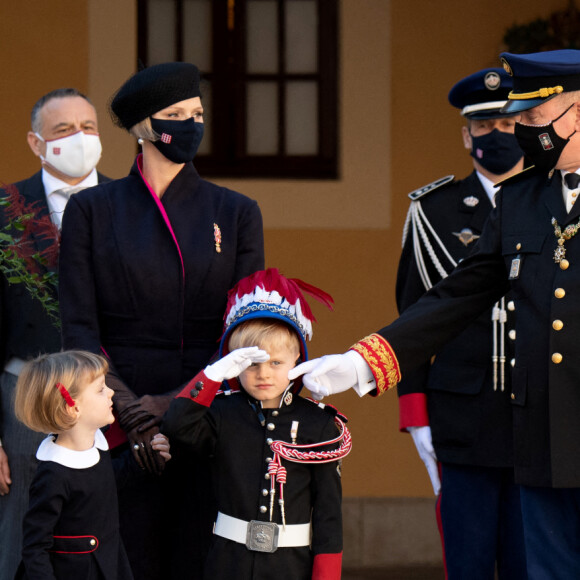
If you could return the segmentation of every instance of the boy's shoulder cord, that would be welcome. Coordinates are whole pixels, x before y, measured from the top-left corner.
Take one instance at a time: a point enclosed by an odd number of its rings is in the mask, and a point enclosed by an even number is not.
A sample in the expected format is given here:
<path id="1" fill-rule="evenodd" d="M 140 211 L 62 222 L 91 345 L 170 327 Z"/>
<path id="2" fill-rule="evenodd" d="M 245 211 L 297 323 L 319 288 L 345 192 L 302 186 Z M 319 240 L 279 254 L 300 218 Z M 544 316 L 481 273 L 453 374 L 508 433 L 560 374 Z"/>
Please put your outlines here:
<path id="1" fill-rule="evenodd" d="M 271 483 L 270 496 L 270 521 L 272 521 L 275 496 L 276 494 L 275 483 L 279 483 L 279 497 L 278 501 L 283 525 L 285 527 L 285 504 L 283 491 L 287 478 L 287 471 L 281 462 L 282 458 L 294 463 L 311 464 L 317 464 L 328 463 L 341 460 L 352 450 L 352 441 L 350 432 L 339 416 L 335 416 L 334 420 L 339 432 L 338 436 L 328 441 L 310 444 L 299 444 L 276 440 L 269 444 L 274 456 L 268 465 L 268 477 Z M 340 442 L 340 446 L 336 449 L 331 451 L 316 451 L 316 449 Z M 297 424 L 292 427 L 297 431 Z"/>
<path id="2" fill-rule="evenodd" d="M 339 432 L 338 436 L 331 440 L 327 441 L 310 444 L 298 444 L 277 440 L 273 441 L 270 446 L 273 451 L 283 458 L 289 461 L 299 463 L 327 463 L 340 460 L 351 452 L 352 446 L 352 438 L 349 430 L 343 421 L 339 416 L 335 416 L 334 420 Z M 316 450 L 316 449 L 331 445 L 340 442 L 339 447 L 330 451 Z"/>

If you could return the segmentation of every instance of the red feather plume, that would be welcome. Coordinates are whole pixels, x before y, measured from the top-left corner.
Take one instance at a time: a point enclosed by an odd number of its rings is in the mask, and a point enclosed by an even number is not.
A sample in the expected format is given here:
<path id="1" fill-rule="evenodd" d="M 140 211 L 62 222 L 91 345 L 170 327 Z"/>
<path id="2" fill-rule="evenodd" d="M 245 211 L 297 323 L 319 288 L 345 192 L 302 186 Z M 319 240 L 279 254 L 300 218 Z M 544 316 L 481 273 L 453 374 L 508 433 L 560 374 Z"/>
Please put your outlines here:
<path id="1" fill-rule="evenodd" d="M 260 287 L 267 292 L 276 291 L 292 305 L 299 301 L 303 315 L 310 321 L 316 321 L 311 309 L 303 293 L 307 294 L 332 310 L 334 301 L 331 295 L 314 286 L 296 278 L 286 278 L 275 267 L 256 272 L 239 281 L 237 285 L 229 291 L 224 320 L 235 303 L 236 299 L 253 292 L 256 287 Z"/>

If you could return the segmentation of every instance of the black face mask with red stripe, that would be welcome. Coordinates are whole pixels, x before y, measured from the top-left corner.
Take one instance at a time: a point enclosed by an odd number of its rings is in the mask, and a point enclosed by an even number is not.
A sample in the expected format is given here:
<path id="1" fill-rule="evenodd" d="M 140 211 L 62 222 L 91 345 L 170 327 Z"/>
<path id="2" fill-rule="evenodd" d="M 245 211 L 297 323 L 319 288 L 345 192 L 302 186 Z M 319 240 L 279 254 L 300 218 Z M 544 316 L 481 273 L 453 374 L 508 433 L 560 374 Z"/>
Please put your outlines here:
<path id="1" fill-rule="evenodd" d="M 519 144 L 525 155 L 534 166 L 543 171 L 548 172 L 555 168 L 558 161 L 565 147 L 576 131 L 572 132 L 567 138 L 560 137 L 556 132 L 553 126 L 555 122 L 561 118 L 574 106 L 572 105 L 555 119 L 548 124 L 539 126 L 535 125 L 524 125 L 520 123 L 516 123 L 515 130 L 515 135 Z"/>
<path id="2" fill-rule="evenodd" d="M 160 136 L 159 140 L 153 142 L 153 144 L 166 158 L 175 163 L 186 163 L 192 161 L 196 154 L 203 137 L 204 129 L 204 124 L 197 122 L 192 118 L 180 121 L 151 118 L 151 125 L 154 131 Z"/>

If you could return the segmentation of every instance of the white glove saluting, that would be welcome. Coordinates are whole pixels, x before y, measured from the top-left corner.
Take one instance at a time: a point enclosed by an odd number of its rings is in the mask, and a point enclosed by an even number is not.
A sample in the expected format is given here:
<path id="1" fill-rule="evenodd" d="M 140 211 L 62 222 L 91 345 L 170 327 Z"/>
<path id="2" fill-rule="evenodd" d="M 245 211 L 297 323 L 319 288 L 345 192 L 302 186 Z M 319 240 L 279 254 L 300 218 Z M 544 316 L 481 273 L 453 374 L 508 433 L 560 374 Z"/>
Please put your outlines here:
<path id="1" fill-rule="evenodd" d="M 303 374 L 303 383 L 310 391 L 315 399 L 321 399 L 325 396 L 327 396 L 345 391 L 356 385 L 358 381 L 355 363 L 348 354 L 343 354 L 339 355 L 327 355 L 320 358 L 308 361 L 301 364 L 289 371 L 288 377 L 291 381 Z"/>
<path id="2" fill-rule="evenodd" d="M 259 363 L 266 362 L 270 357 L 266 351 L 260 349 L 256 346 L 237 349 L 233 351 L 213 364 L 206 367 L 204 371 L 206 377 L 215 382 L 219 382 L 236 377 L 249 367 L 252 363 Z"/>
<path id="3" fill-rule="evenodd" d="M 423 426 L 421 427 L 408 427 L 407 429 L 412 436 L 419 455 L 421 459 L 424 463 L 429 475 L 435 496 L 438 495 L 441 487 L 436 455 L 433 447 L 431 430 L 429 426 Z"/>

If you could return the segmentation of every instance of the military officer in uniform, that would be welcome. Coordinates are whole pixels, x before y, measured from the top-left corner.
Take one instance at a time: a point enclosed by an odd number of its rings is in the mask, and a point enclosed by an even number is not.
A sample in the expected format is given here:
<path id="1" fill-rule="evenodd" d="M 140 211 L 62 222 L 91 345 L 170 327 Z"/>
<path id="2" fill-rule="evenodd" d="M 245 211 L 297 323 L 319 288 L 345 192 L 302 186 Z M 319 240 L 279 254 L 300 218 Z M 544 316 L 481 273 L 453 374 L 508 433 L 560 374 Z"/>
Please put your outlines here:
<path id="1" fill-rule="evenodd" d="M 580 340 L 580 206 L 576 204 L 580 163 L 580 51 L 570 49 L 520 55 L 502 53 L 505 69 L 513 76 L 514 88 L 503 111 L 519 115 L 514 135 L 533 166 L 504 182 L 493 209 L 473 252 L 454 270 L 392 324 L 356 343 L 345 355 L 332 355 L 305 363 L 290 372 L 291 378 L 305 372 L 304 383 L 317 397 L 355 387 L 359 394 L 384 392 L 436 352 L 511 289 L 517 311 L 515 357 L 510 398 L 513 406 L 515 479 L 520 487 L 528 577 L 534 580 L 580 578 Z"/>
<path id="2" fill-rule="evenodd" d="M 509 363 L 516 331 L 508 330 L 513 323 L 514 302 L 507 297 L 500 300 L 440 351 L 432 364 L 428 362 L 404 378 L 398 386 L 401 430 L 410 432 L 431 479 L 436 494 L 440 487 L 437 506 L 448 578 L 494 579 L 496 566 L 499 579 L 527 578 L 519 490 L 514 483 Z M 462 128 L 463 142 L 473 159 L 474 170 L 467 178 L 457 181 L 448 176 L 409 194 L 411 203 L 404 229 L 403 249 L 398 271 L 396 294 L 399 311 L 403 312 L 470 253 L 494 204 L 495 183 L 523 169 L 523 154 L 514 135 L 515 121 L 513 115 L 499 112 L 513 87 L 512 78 L 502 68 L 487 68 L 460 80 L 449 92 L 449 103 L 460 110 L 467 123 Z M 442 469 L 440 479 L 437 461 Z"/>

